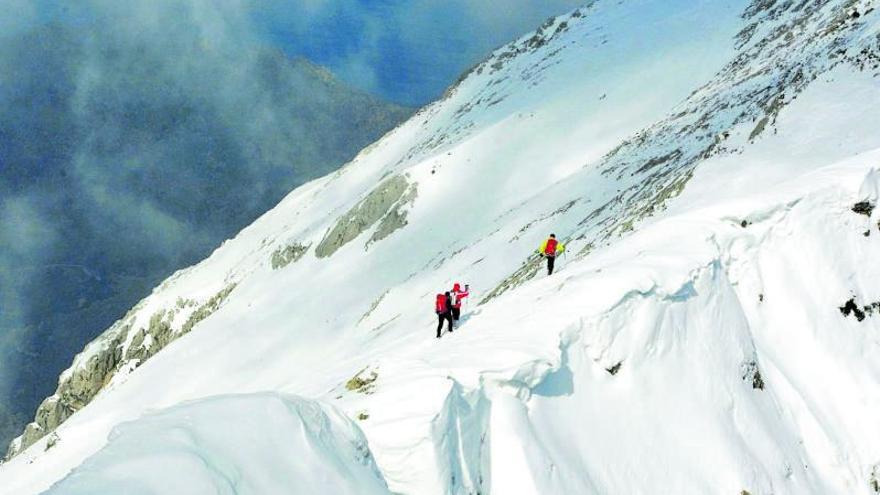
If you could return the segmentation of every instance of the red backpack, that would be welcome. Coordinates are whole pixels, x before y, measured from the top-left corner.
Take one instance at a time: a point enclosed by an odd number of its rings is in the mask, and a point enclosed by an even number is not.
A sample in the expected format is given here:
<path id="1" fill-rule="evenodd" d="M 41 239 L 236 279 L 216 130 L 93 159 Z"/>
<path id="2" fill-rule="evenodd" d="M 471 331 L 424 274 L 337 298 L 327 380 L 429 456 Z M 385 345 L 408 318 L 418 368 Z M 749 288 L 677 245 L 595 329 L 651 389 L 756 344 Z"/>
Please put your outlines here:
<path id="1" fill-rule="evenodd" d="M 544 255 L 545 254 L 550 255 L 555 255 L 558 242 L 555 238 L 551 238 L 547 240 L 547 242 Z"/>
<path id="2" fill-rule="evenodd" d="M 441 293 L 436 295 L 435 311 L 439 314 L 447 312 L 446 301 L 446 295 Z"/>

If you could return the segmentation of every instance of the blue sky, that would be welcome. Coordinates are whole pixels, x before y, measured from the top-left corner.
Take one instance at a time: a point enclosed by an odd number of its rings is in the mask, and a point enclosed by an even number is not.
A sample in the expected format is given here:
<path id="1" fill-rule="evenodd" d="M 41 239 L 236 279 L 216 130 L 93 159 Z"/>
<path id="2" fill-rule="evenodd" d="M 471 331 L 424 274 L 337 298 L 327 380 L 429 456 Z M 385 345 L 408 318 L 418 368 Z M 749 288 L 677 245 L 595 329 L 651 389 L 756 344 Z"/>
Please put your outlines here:
<path id="1" fill-rule="evenodd" d="M 565 13 L 587 2 L 587 0 L 251 0 L 249 9 L 255 25 L 263 35 L 292 55 L 301 55 L 328 67 L 342 80 L 396 102 L 411 105 L 421 105 L 434 99 L 467 68 L 480 60 L 492 49 L 534 29 L 549 16 Z"/>

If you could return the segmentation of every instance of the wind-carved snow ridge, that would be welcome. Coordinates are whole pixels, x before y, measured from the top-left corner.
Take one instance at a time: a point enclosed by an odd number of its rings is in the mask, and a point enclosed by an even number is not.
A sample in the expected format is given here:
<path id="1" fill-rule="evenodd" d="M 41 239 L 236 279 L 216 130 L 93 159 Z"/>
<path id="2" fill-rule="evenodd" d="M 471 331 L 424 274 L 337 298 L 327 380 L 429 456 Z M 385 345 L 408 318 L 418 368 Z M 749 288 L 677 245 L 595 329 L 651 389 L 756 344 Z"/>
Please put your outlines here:
<path id="1" fill-rule="evenodd" d="M 880 361 L 874 358 L 880 342 L 880 206 L 880 93 L 876 62 L 879 14 L 868 1 L 610 0 L 595 2 L 499 49 L 437 102 L 366 150 L 339 172 L 302 186 L 203 262 L 172 277 L 82 354 L 61 381 L 77 376 L 90 394 L 70 394 L 69 383 L 38 412 L 39 439 L 0 467 L 0 494 L 38 494 L 95 458 L 106 459 L 114 427 L 191 401 L 262 392 L 299 395 L 330 416 L 337 410 L 362 430 L 368 451 L 390 493 L 429 495 L 665 493 L 875 494 L 880 463 Z M 435 338 L 434 296 L 457 282 L 471 286 L 455 331 Z M 551 276 L 534 250 L 553 232 L 568 246 Z M 240 477 L 258 476 L 250 465 Z"/>
<path id="2" fill-rule="evenodd" d="M 64 495 L 107 493 L 208 493 L 251 494 L 286 493 L 308 495 L 319 493 L 391 495 L 368 450 L 366 439 L 354 423 L 340 414 L 303 399 L 272 394 L 252 394 L 237 396 L 224 396 L 183 404 L 120 426 L 113 432 L 106 447 L 46 493 Z"/>
<path id="3" fill-rule="evenodd" d="M 803 276 L 802 266 L 834 266 L 843 273 L 859 270 L 862 246 L 844 250 L 814 242 L 832 231 L 855 241 L 859 234 L 838 206 L 857 196 L 845 191 L 827 189 L 796 200 L 785 200 L 755 212 L 747 229 L 732 221 L 720 232 L 706 232 L 695 265 L 686 275 L 644 280 L 597 312 L 569 312 L 570 323 L 559 320 L 558 353 L 507 369 L 480 372 L 478 387 L 470 390 L 455 381 L 437 420 L 444 435 L 435 444 L 460 453 L 471 452 L 470 467 L 480 466 L 480 487 L 456 481 L 472 475 L 452 463 L 447 472 L 451 493 L 547 493 L 611 493 L 671 486 L 695 486 L 694 492 L 734 490 L 738 482 L 751 493 L 839 493 L 844 485 L 860 492 L 867 488 L 880 431 L 873 427 L 869 442 L 859 442 L 861 416 L 876 408 L 880 395 L 873 386 L 869 407 L 843 384 L 862 383 L 878 370 L 877 362 L 850 362 L 861 352 L 859 340 L 866 337 L 872 347 L 880 344 L 878 333 L 822 331 L 824 325 L 839 326 L 841 321 L 829 299 L 812 297 L 829 289 L 820 279 L 834 270 L 821 270 L 803 279 L 804 287 L 791 287 L 784 281 Z M 702 480 L 689 479 L 694 473 L 660 473 L 639 461 L 646 456 L 656 460 L 656 448 L 673 449 L 697 427 L 709 450 L 691 444 L 685 455 L 671 454 L 676 461 L 706 473 Z M 830 467 L 823 451 L 831 455 L 862 456 L 862 472 L 845 475 L 840 486 L 827 477 Z M 699 411 L 731 417 L 734 423 L 725 427 L 692 424 L 670 418 L 699 416 Z M 654 433 L 644 430 L 642 415 L 667 417 Z M 823 347 L 850 348 L 853 357 L 823 355 Z M 831 381 L 793 382 L 791 376 L 832 376 Z M 621 392 L 634 387 L 641 392 L 620 404 Z M 804 290 L 813 294 L 793 303 L 789 292 Z M 581 422 L 577 418 L 605 418 L 600 425 Z M 796 315 L 822 314 L 809 323 Z M 608 462 L 623 463 L 610 472 L 604 469 Z M 572 304 L 554 304 L 550 315 Z M 633 478 L 613 474 L 617 472 L 640 473 Z M 809 306 L 822 300 L 827 307 L 814 309 Z M 652 228 L 636 237 L 658 234 Z M 832 276 L 837 285 L 849 278 Z M 798 252 L 805 244 L 818 249 Z M 666 438 L 657 445 L 647 438 Z M 796 347 L 790 353 L 780 341 Z M 698 237 L 688 242 L 700 246 Z"/>
<path id="4" fill-rule="evenodd" d="M 467 390 L 454 379 L 443 408 L 432 424 L 441 467 L 440 474 L 449 480 L 448 493 L 567 493 L 571 488 L 561 484 L 556 477 L 556 466 L 565 464 L 567 460 L 554 458 L 554 453 L 543 448 L 541 439 L 529 432 L 532 428 L 528 414 L 530 401 L 534 396 L 549 399 L 574 395 L 574 376 L 582 370 L 573 370 L 570 364 L 571 354 L 576 354 L 579 363 L 587 360 L 603 369 L 611 376 L 617 375 L 624 362 L 637 363 L 639 359 L 613 351 L 626 330 L 630 316 L 647 306 L 656 309 L 674 304 L 703 304 L 694 300 L 700 296 L 695 286 L 705 287 L 707 280 L 731 290 L 720 262 L 718 257 L 702 268 L 696 269 L 687 281 L 666 291 L 654 283 L 648 289 L 629 291 L 601 315 L 579 317 L 558 334 L 558 353 L 551 359 L 537 359 L 507 370 L 484 371 L 479 374 L 479 388 Z M 643 349 L 651 353 L 657 352 L 658 343 L 665 341 L 668 336 L 657 330 L 640 343 L 626 342 L 630 349 Z M 605 493 L 594 483 L 585 478 L 577 485 L 587 493 Z M 747 331 L 743 339 L 752 357 L 756 352 Z M 510 464 L 521 464 L 522 471 L 511 477 L 508 472 Z M 745 318 L 740 311 L 738 316 L 746 331 Z M 493 462 L 506 468 L 492 470 Z M 494 488 L 491 477 L 493 472 L 497 473 Z"/>
<path id="5" fill-rule="evenodd" d="M 439 461 L 440 477 L 448 480 L 447 493 L 491 493 L 491 468 L 489 464 L 489 447 L 488 428 L 490 403 L 481 390 L 466 392 L 461 385 L 453 380 L 453 384 L 439 414 L 432 423 L 433 439 Z"/>

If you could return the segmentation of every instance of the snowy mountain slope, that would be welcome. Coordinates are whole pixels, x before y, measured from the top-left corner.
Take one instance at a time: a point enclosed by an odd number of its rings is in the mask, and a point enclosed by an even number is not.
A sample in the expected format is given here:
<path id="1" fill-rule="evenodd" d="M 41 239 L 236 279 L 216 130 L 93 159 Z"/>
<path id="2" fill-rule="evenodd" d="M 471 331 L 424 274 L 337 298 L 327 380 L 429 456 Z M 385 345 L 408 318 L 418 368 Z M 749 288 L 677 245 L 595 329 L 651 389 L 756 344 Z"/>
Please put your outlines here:
<path id="1" fill-rule="evenodd" d="M 856 202 L 877 199 L 880 140 L 873 131 L 880 121 L 876 59 L 878 23 L 871 2 L 641 2 L 597 2 L 497 51 L 438 102 L 365 151 L 340 172 L 303 186 L 201 264 L 176 274 L 80 355 L 38 415 L 25 444 L 58 425 L 53 448 L 44 438 L 0 467 L 3 493 L 39 493 L 103 448 L 113 426 L 183 401 L 233 393 L 276 391 L 308 397 L 357 419 L 384 480 L 394 493 L 867 493 L 880 483 L 880 429 L 871 420 L 880 410 L 879 363 L 872 355 L 880 334 L 872 303 L 880 300 L 877 266 L 867 261 L 880 240 L 877 219 L 851 211 Z M 433 340 L 432 295 L 458 279 L 477 288 L 459 332 Z M 544 278 L 539 261 L 529 255 L 551 230 L 570 242 L 560 273 Z"/>

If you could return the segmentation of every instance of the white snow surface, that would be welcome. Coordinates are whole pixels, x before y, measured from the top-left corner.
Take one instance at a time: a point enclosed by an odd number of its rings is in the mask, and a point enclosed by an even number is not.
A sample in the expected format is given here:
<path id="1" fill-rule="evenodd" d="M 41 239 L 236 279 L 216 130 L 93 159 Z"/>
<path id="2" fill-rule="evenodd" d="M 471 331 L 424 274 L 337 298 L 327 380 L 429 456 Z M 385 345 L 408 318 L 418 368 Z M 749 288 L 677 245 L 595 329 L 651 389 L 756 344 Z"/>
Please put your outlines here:
<path id="1" fill-rule="evenodd" d="M 185 403 L 122 425 L 113 430 L 105 447 L 46 493 L 67 495 L 105 493 L 124 494 L 193 494 L 197 493 L 257 495 L 273 493 L 304 494 L 326 493 L 360 495 L 390 495 L 369 453 L 366 440 L 354 422 L 334 410 L 326 410 L 318 404 L 295 397 L 285 397 L 272 393 L 220 396 Z"/>
<path id="2" fill-rule="evenodd" d="M 59 427 L 53 448 L 44 439 L 0 467 L 0 493 L 121 493 L 116 487 L 143 482 L 144 493 L 183 493 L 166 487 L 189 487 L 186 493 L 296 493 L 300 486 L 318 486 L 310 493 L 489 494 L 741 493 L 760 494 L 870 494 L 880 481 L 880 311 L 859 321 L 838 309 L 851 298 L 860 308 L 880 300 L 880 230 L 876 211 L 871 218 L 851 211 L 856 201 L 876 200 L 880 182 L 880 81 L 876 70 L 819 57 L 800 68 L 817 73 L 803 90 L 785 92 L 785 104 L 754 137 L 755 120 L 740 118 L 767 102 L 766 93 L 749 94 L 722 76 L 739 51 L 761 46 L 753 40 L 738 48 L 734 37 L 755 18 L 744 16 L 748 1 L 602 0 L 542 27 L 548 42 L 515 53 L 532 35 L 503 48 L 437 102 L 366 150 L 340 172 L 304 185 L 202 263 L 171 276 L 130 314 L 137 328 L 181 299 L 203 301 L 233 283 L 237 285 L 218 311 L 144 363 L 122 369 L 96 398 Z M 376 224 L 327 258 L 316 258 L 315 248 L 341 215 L 395 173 L 417 185 L 417 198 L 406 208 L 408 224 L 380 241 L 368 243 Z M 568 243 L 567 253 L 551 277 L 543 271 L 493 298 L 487 295 L 522 266 L 551 231 Z M 831 1 L 813 9 L 807 27 L 856 7 L 863 12 L 846 41 L 854 54 L 880 30 L 872 2 Z M 457 331 L 435 340 L 434 296 L 457 282 L 470 283 L 473 292 Z M 311 246 L 304 258 L 276 271 L 269 266 L 272 252 L 293 242 Z M 671 133 L 679 116 L 707 102 L 725 102 L 698 124 Z M 748 84 L 787 88 L 773 71 L 747 65 Z M 635 170 L 673 149 L 698 160 Z M 755 31 L 761 37 L 797 14 L 783 10 L 779 16 L 768 15 Z M 658 198 L 650 195 L 684 176 L 683 192 Z M 726 148 L 701 152 L 705 136 L 725 136 Z M 790 53 L 774 49 L 771 56 L 795 58 L 809 51 L 794 43 Z M 213 472 L 195 461 L 204 455 L 223 465 Z M 215 485 L 233 471 L 242 488 Z M 373 382 L 354 391 L 345 385 L 354 376 Z M 98 341 L 76 358 L 74 368 L 99 349 Z M 747 63 L 780 67 L 779 60 L 755 57 Z M 804 45 L 825 57 L 823 38 Z M 159 469 L 163 480 L 144 474 Z"/>

